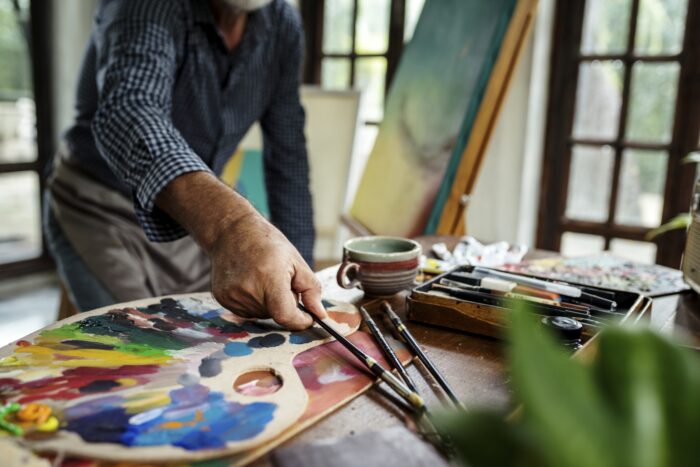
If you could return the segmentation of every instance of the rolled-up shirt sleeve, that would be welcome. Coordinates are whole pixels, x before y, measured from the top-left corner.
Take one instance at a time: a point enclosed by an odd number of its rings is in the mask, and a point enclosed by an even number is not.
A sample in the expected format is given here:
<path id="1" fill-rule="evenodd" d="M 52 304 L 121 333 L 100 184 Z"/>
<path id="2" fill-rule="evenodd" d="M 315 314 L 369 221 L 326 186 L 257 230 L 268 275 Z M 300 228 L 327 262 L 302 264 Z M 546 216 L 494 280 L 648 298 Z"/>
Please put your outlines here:
<path id="1" fill-rule="evenodd" d="M 261 119 L 261 126 L 263 131 L 265 180 L 268 197 L 271 220 L 297 248 L 308 263 L 312 264 L 313 250 L 315 235 L 311 194 L 309 190 L 309 168 L 304 131 L 305 114 L 300 102 L 299 94 L 301 61 L 303 46 L 303 32 L 298 14 L 288 6 L 285 20 L 277 33 L 282 49 L 279 80 L 271 104 Z"/>
<path id="2" fill-rule="evenodd" d="M 97 17 L 98 27 L 101 31 L 97 36 L 97 86 L 99 94 L 98 107 L 92 123 L 92 131 L 100 153 L 116 176 L 131 190 L 137 216 L 150 241 L 171 241 L 186 235 L 186 231 L 162 211 L 153 205 L 159 192 L 176 177 L 189 172 L 211 170 L 190 147 L 172 123 L 172 92 L 177 66 L 177 36 L 182 30 L 182 16 L 174 3 L 150 0 L 107 2 Z"/>

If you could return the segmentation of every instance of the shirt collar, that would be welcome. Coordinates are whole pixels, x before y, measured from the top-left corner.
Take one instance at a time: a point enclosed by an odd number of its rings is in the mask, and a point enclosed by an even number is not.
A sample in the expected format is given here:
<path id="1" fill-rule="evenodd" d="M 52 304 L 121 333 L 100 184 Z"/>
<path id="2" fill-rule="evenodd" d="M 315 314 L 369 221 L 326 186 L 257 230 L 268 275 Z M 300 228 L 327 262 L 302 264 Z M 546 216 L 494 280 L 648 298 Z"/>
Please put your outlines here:
<path id="1" fill-rule="evenodd" d="M 272 28 L 272 12 L 273 2 L 264 7 L 256 10 L 250 13 L 248 19 L 247 27 L 249 27 L 257 33 L 261 32 L 268 31 Z M 193 16 L 195 22 L 207 24 L 217 27 L 212 13 L 207 0 L 194 0 Z"/>

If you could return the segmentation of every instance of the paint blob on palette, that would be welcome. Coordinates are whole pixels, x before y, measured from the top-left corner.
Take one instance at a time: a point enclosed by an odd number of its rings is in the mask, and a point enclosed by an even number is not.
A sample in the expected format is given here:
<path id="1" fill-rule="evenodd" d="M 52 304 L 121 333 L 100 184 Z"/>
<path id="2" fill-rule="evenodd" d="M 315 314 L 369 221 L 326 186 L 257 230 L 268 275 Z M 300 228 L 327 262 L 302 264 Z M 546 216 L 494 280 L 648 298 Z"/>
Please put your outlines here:
<path id="1" fill-rule="evenodd" d="M 37 450 L 54 450 L 112 460 L 138 460 L 199 459 L 246 450 L 271 439 L 302 417 L 308 402 L 308 395 L 292 361 L 296 355 L 331 340 L 324 331 L 316 327 L 300 332 L 288 332 L 270 320 L 246 320 L 222 309 L 207 293 L 134 302 L 86 313 L 54 325 L 0 351 L 0 402 L 44 402 L 59 414 L 61 428 L 53 438 L 26 439 Z M 350 334 L 360 326 L 360 316 L 352 305 L 325 301 L 329 314 L 343 334 Z"/>

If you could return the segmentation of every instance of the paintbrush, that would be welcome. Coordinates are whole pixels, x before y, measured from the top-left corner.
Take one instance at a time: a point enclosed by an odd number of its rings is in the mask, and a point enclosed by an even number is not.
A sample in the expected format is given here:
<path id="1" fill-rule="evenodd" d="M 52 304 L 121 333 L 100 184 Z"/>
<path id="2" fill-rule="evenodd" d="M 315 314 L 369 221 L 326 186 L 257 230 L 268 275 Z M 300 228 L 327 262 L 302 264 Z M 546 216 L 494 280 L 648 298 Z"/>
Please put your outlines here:
<path id="1" fill-rule="evenodd" d="M 298 303 L 298 308 L 309 314 L 313 319 L 320 326 L 340 343 L 366 366 L 371 372 L 384 381 L 405 400 L 412 406 L 418 410 L 425 411 L 425 404 L 422 398 L 414 391 L 408 388 L 392 373 L 381 366 L 377 361 L 360 349 L 338 332 L 328 320 L 323 320 L 314 314 L 308 311 L 303 304 Z"/>
<path id="2" fill-rule="evenodd" d="M 415 392 L 417 392 L 416 386 L 413 382 L 392 348 L 367 310 L 361 306 L 360 311 L 364 320 L 372 334 L 382 350 L 388 362 L 393 366 L 409 388 Z"/>
<path id="3" fill-rule="evenodd" d="M 522 300 L 530 302 L 554 307 L 558 307 L 580 312 L 587 314 L 591 314 L 588 306 L 573 304 L 566 302 L 564 303 L 553 300 L 511 292 L 507 292 L 496 290 L 481 286 L 474 286 L 443 278 L 444 279 L 440 279 L 439 284 L 444 286 L 478 292 L 496 295 L 502 297 L 518 300 Z"/>
<path id="4" fill-rule="evenodd" d="M 466 410 L 466 408 L 458 398 L 446 380 L 436 367 L 422 350 L 415 339 L 392 308 L 388 302 L 383 301 L 381 307 L 389 317 L 390 321 L 392 322 L 400 336 L 403 338 L 407 345 L 413 352 L 417 356 L 440 385 L 456 407 Z"/>
<path id="5" fill-rule="evenodd" d="M 431 289 L 428 293 L 435 291 L 444 293 L 454 298 L 462 300 L 474 301 L 485 304 L 509 309 L 512 305 L 507 300 L 513 300 L 506 297 L 496 296 L 491 294 L 478 291 L 473 291 L 461 288 L 447 286 L 439 284 L 431 284 Z M 600 320 L 605 318 L 594 319 L 587 313 L 567 309 L 559 307 L 554 307 L 537 303 L 530 303 L 529 307 L 534 313 L 544 315 L 557 315 L 568 316 L 584 322 L 590 326 L 599 327 L 606 324 Z"/>
<path id="6" fill-rule="evenodd" d="M 569 284 L 557 282 L 552 282 L 532 277 L 518 275 L 497 270 L 489 269 L 477 266 L 472 272 L 488 276 L 492 276 L 522 284 L 542 289 L 559 294 L 559 295 L 576 299 L 582 303 L 593 305 L 608 309 L 613 310 L 617 307 L 617 303 L 613 300 L 608 299 L 591 293 L 591 289 L 584 291 L 580 288 Z M 608 294 L 608 292 L 603 293 Z"/>

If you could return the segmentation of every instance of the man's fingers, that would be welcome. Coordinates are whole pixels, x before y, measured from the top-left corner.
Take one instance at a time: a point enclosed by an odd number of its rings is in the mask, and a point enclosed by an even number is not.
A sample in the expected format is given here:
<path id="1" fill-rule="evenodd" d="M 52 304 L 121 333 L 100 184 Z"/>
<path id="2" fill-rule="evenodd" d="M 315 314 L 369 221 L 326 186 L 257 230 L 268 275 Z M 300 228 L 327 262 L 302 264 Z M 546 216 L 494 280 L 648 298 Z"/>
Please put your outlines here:
<path id="1" fill-rule="evenodd" d="M 304 265 L 296 269 L 295 274 L 292 279 L 292 288 L 296 293 L 300 294 L 304 305 L 308 310 L 321 319 L 324 319 L 328 317 L 327 313 L 322 304 L 321 298 L 322 296 L 321 284 L 311 270 Z"/>
<path id="2" fill-rule="evenodd" d="M 303 312 L 297 307 L 296 296 L 292 291 L 289 284 L 282 281 L 277 281 L 274 286 L 269 287 L 265 291 L 265 305 L 270 315 L 277 323 L 286 328 L 292 330 L 303 330 L 313 325 L 313 319 L 307 314 Z"/>

